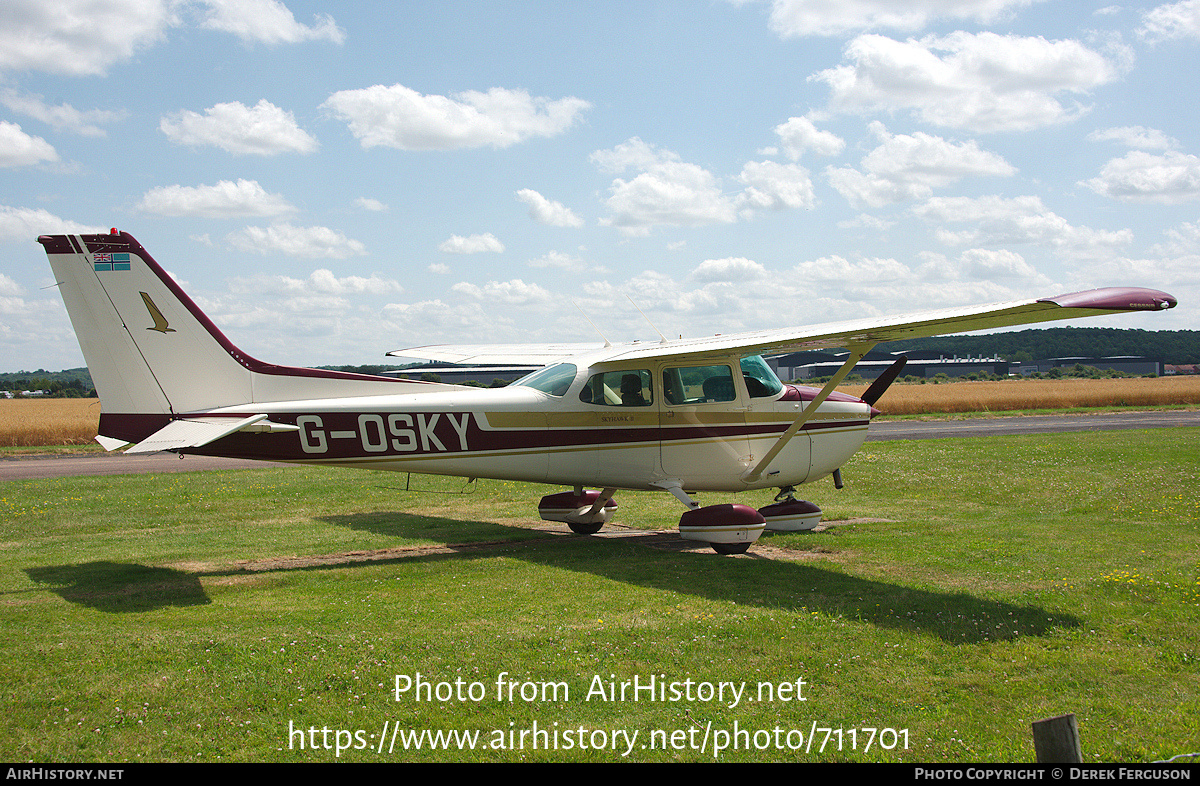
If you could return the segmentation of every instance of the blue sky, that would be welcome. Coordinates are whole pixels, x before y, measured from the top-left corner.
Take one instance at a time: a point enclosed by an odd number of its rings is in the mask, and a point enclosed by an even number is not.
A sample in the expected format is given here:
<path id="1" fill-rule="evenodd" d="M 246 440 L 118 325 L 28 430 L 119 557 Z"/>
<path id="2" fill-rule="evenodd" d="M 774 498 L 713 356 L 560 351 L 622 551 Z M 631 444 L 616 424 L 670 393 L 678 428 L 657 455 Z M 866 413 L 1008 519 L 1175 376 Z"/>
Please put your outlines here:
<path id="1" fill-rule="evenodd" d="M 1049 295 L 1100 286 L 1133 285 L 1165 289 L 1181 299 L 1173 312 L 1091 320 L 1083 324 L 1196 330 L 1200 239 L 1200 107 L 1194 82 L 1200 47 L 1200 1 L 1112 5 L 1014 0 L 765 0 L 696 2 L 337 4 L 266 0 L 7 0 L 0 8 L 0 371 L 83 365 L 37 235 L 121 228 L 137 237 L 238 345 L 265 361 L 303 365 L 381 363 L 387 350 L 432 343 L 596 340 L 580 309 L 613 341 L 656 336 L 629 299 L 665 334 L 693 336 Z"/>

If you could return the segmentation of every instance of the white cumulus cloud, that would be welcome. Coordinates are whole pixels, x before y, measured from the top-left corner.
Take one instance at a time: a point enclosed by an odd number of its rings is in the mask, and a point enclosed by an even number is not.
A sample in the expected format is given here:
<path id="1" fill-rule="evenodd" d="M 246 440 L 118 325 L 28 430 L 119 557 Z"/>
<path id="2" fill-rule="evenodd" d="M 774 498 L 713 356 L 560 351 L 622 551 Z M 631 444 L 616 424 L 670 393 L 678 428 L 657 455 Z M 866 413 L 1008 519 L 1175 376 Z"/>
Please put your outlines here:
<path id="1" fill-rule="evenodd" d="M 1159 130 L 1138 126 L 1118 127 L 1100 130 L 1090 133 L 1087 138 L 1090 141 L 1115 141 L 1133 148 L 1166 150 L 1176 146 L 1178 141 Z"/>
<path id="2" fill-rule="evenodd" d="M 323 257 L 340 259 L 366 254 L 366 248 L 360 241 L 349 239 L 340 233 L 323 226 L 301 227 L 285 223 L 264 227 L 248 227 L 227 236 L 228 241 L 237 249 L 263 254 L 280 253 L 290 256 L 313 258 Z"/>
<path id="3" fill-rule="evenodd" d="M 493 88 L 485 92 L 465 91 L 450 96 L 424 95 L 402 84 L 388 86 L 379 85 L 334 93 L 322 106 L 344 121 L 364 148 L 380 146 L 406 150 L 445 150 L 483 147 L 504 148 L 531 138 L 556 136 L 570 128 L 591 105 L 586 101 L 572 97 L 556 100 L 530 96 L 527 91 Z"/>
<path id="4" fill-rule="evenodd" d="M 270 194 L 256 181 L 240 179 L 235 183 L 231 181 L 220 181 L 214 185 L 191 186 L 173 185 L 153 188 L 144 195 L 138 207 L 146 212 L 170 216 L 195 216 L 213 218 L 235 218 L 243 216 L 273 216 L 295 211 L 294 207 L 278 194 Z"/>
<path id="5" fill-rule="evenodd" d="M 201 27 L 232 33 L 247 42 L 259 42 L 268 44 L 297 43 L 310 40 L 325 40 L 339 44 L 344 42 L 345 34 L 328 14 L 316 14 L 313 26 L 307 26 L 297 21 L 291 11 L 282 3 L 275 0 L 200 0 L 208 8 Z"/>
<path id="6" fill-rule="evenodd" d="M 33 0 L 5 0 L 0 6 L 0 71 L 31 70 L 74 76 L 104 74 L 111 65 L 129 59 L 136 51 L 162 40 L 165 29 L 176 21 L 173 15 L 174 4 L 165 0 Z"/>
<path id="7" fill-rule="evenodd" d="M 513 279 L 505 282 L 491 281 L 482 287 L 466 282 L 461 282 L 452 286 L 452 290 L 479 300 L 493 301 L 508 305 L 527 305 L 547 302 L 553 299 L 547 290 L 536 284 L 527 283 L 520 279 Z"/>
<path id="8" fill-rule="evenodd" d="M 827 169 L 826 174 L 831 184 L 856 208 L 865 205 L 878 208 L 887 204 L 930 197 L 934 188 L 947 187 L 966 176 L 1012 176 L 1017 170 L 999 155 L 980 149 L 975 141 L 957 143 L 948 141 L 941 137 L 918 132 L 908 135 L 889 134 L 881 123 L 873 122 L 870 129 L 882 143 L 864 157 L 860 165 L 862 171 L 849 167 Z"/>
<path id="9" fill-rule="evenodd" d="M 589 159 L 603 171 L 621 171 L 632 168 L 644 170 L 631 180 L 615 179 L 610 189 L 611 196 L 605 201 L 611 215 L 601 220 L 602 225 L 615 227 L 625 235 L 647 235 L 654 226 L 698 226 L 736 221 L 737 209 L 734 201 L 723 193 L 715 176 L 697 165 L 680 161 L 676 153 L 659 149 L 635 137 L 610 150 L 595 151 Z"/>
<path id="10" fill-rule="evenodd" d="M 1177 204 L 1200 198 L 1200 157 L 1171 150 L 1159 155 L 1139 150 L 1133 150 L 1123 157 L 1111 160 L 1104 165 L 1098 177 L 1081 183 L 1101 195 L 1127 202 L 1149 202 L 1165 204 Z"/>
<path id="11" fill-rule="evenodd" d="M 1075 258 L 1084 258 L 1111 254 L 1114 249 L 1125 246 L 1133 241 L 1131 230 L 1101 230 L 1071 224 L 1065 219 L 1049 210 L 1037 196 L 1023 196 L 1012 198 L 988 196 L 979 198 L 959 197 L 935 197 L 912 209 L 915 215 L 939 227 L 955 223 L 970 224 L 969 228 L 957 232 L 940 227 L 934 233 L 940 242 L 952 245 L 991 246 L 1014 244 L 1033 244 L 1045 246 Z"/>
<path id="12" fill-rule="evenodd" d="M 969 249 L 961 254 L 958 261 L 961 271 L 974 278 L 987 279 L 1035 279 L 1039 276 L 1036 271 L 1021 255 L 1013 251 L 1004 249 Z"/>
<path id="13" fill-rule="evenodd" d="M 748 209 L 812 208 L 816 203 L 813 186 L 808 170 L 798 165 L 763 161 L 746 163 L 737 179 L 747 187 L 736 199 L 739 205 Z"/>
<path id="14" fill-rule="evenodd" d="M 106 233 L 109 228 L 87 225 L 61 218 L 43 209 L 22 208 L 0 205 L 0 240 L 30 241 L 43 234 L 89 234 Z"/>
<path id="15" fill-rule="evenodd" d="M 248 154 L 273 155 L 284 152 L 312 153 L 319 147 L 317 140 L 299 127 L 293 114 L 262 99 L 252 108 L 239 102 L 219 103 L 205 110 L 203 114 L 186 110 L 161 118 L 159 129 L 173 142 L 195 147 L 214 146 L 236 155 Z"/>
<path id="16" fill-rule="evenodd" d="M 0 121 L 0 167 L 26 166 L 45 161 L 58 161 L 59 157 L 54 147 L 42 138 L 26 134 L 19 125 L 5 121 Z"/>
<path id="17" fill-rule="evenodd" d="M 1074 99 L 1118 78 L 1119 67 L 1099 53 L 1074 40 L 1049 41 L 1043 38 L 989 33 L 973 34 L 959 31 L 946 36 L 897 41 L 880 35 L 861 35 L 850 42 L 844 52 L 849 63 L 813 74 L 810 80 L 826 83 L 830 89 L 829 107 L 832 111 L 855 113 L 910 110 L 927 123 L 982 132 L 1021 131 L 1072 121 L 1088 110 Z"/>
<path id="18" fill-rule="evenodd" d="M 538 192 L 532 189 L 522 189 L 516 192 L 517 199 L 529 206 L 529 214 L 531 218 L 539 223 L 552 226 L 569 227 L 578 227 L 583 225 L 583 221 L 571 210 L 558 202 L 547 199 Z"/>
<path id="19" fill-rule="evenodd" d="M 1177 3 L 1160 5 L 1144 13 L 1142 25 L 1137 31 L 1139 36 L 1151 42 L 1178 39 L 1200 39 L 1200 0 L 1186 0 Z"/>
<path id="20" fill-rule="evenodd" d="M 841 0 L 837 3 L 826 0 L 773 0 L 770 22 L 771 29 L 782 37 L 833 36 L 858 31 L 889 28 L 907 32 L 920 30 L 935 20 L 969 20 L 984 23 L 991 22 L 1021 7 L 1029 5 L 1034 0 Z"/>
<path id="21" fill-rule="evenodd" d="M 599 265 L 591 264 L 579 257 L 574 257 L 564 253 L 553 250 L 540 257 L 531 260 L 527 263 L 529 267 L 544 269 L 556 269 L 579 273 L 587 272 L 598 275 L 608 273 L 607 268 Z"/>
<path id="22" fill-rule="evenodd" d="M 692 271 L 692 277 L 698 281 L 709 282 L 739 282 L 758 279 L 765 277 L 767 272 L 763 265 L 748 259 L 739 257 L 705 260 Z"/>
<path id="23" fill-rule="evenodd" d="M 45 123 L 61 131 L 67 131 L 85 136 L 100 137 L 106 136 L 106 131 L 99 125 L 116 121 L 125 117 L 126 112 L 110 110 L 78 110 L 66 103 L 55 106 L 47 104 L 42 95 L 28 94 L 21 94 L 14 90 L 8 89 L 0 92 L 0 102 L 11 110 Z"/>
<path id="24" fill-rule="evenodd" d="M 834 156 L 840 154 L 845 147 L 845 141 L 833 133 L 817 129 L 811 120 L 806 117 L 794 117 L 775 127 L 774 131 L 780 138 L 787 156 L 792 160 L 798 160 L 808 149 L 821 156 Z"/>
<path id="25" fill-rule="evenodd" d="M 492 233 L 485 233 L 466 236 L 453 235 L 439 246 L 439 250 L 446 253 L 471 254 L 486 252 L 500 253 L 504 251 L 504 246 Z"/>
<path id="26" fill-rule="evenodd" d="M 315 269 L 305 280 L 281 275 L 258 275 L 247 278 L 235 278 L 230 281 L 231 291 L 240 294 L 251 294 L 265 292 L 290 295 L 355 295 L 364 294 L 383 295 L 401 293 L 405 289 L 396 281 L 373 273 L 370 277 L 352 276 L 339 277 L 327 268 Z"/>

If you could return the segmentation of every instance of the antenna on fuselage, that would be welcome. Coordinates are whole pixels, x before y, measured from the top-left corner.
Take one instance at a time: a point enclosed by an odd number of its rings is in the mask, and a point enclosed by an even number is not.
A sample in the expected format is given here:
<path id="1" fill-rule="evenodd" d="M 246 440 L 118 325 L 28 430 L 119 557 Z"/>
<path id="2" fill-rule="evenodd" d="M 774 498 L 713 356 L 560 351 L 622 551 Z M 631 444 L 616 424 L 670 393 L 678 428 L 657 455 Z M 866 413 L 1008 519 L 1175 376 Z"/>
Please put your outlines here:
<path id="1" fill-rule="evenodd" d="M 632 297 L 626 294 L 627 299 L 629 299 L 632 304 L 646 320 L 651 327 L 660 337 L 660 344 L 666 344 L 669 342 L 666 338 L 649 319 L 632 298 Z"/>
<path id="2" fill-rule="evenodd" d="M 573 300 L 571 300 L 572 304 L 577 308 L 589 323 L 604 340 L 604 348 L 611 348 L 612 345 L 603 333 L 599 329 L 582 308 Z"/>

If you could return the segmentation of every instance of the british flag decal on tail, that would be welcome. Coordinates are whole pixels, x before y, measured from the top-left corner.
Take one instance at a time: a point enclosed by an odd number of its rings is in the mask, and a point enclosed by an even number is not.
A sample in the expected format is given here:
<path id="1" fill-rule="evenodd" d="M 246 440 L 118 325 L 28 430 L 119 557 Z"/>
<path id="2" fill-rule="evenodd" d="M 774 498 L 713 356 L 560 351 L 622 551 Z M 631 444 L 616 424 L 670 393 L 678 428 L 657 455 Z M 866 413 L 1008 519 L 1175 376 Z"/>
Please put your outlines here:
<path id="1" fill-rule="evenodd" d="M 117 271 L 129 271 L 132 267 L 129 253 L 94 253 L 93 258 L 94 270 L 98 272 Z"/>

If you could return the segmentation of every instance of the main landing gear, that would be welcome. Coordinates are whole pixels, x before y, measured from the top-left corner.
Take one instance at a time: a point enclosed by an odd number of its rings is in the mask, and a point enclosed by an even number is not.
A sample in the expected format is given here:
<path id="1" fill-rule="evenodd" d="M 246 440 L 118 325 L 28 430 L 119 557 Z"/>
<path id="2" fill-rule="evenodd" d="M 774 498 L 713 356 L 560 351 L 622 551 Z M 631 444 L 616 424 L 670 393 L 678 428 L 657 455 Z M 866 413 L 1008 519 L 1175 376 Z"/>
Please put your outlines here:
<path id="1" fill-rule="evenodd" d="M 574 533 L 589 535 L 597 533 L 614 516 L 618 504 L 612 499 L 616 489 L 606 489 L 602 491 L 585 491 L 579 486 L 572 492 L 563 492 L 543 497 L 538 506 L 540 517 L 544 520 L 566 523 Z"/>
<path id="2" fill-rule="evenodd" d="M 719 554 L 744 554 L 764 531 L 799 531 L 813 529 L 821 521 L 821 509 L 812 503 L 794 498 L 795 488 L 791 486 L 783 487 L 772 504 L 756 510 L 743 504 L 724 504 L 701 506 L 686 493 L 678 482 L 664 482 L 656 485 L 670 492 L 690 509 L 680 517 L 679 530 L 682 538 L 707 543 Z M 588 535 L 597 533 L 615 514 L 618 505 L 613 498 L 616 489 L 588 490 L 578 487 L 574 490 L 545 496 L 539 502 L 539 515 L 544 520 L 566 523 L 575 533 Z"/>
<path id="3" fill-rule="evenodd" d="M 795 498 L 795 489 L 792 485 L 781 489 L 774 503 L 758 510 L 766 522 L 766 529 L 773 531 L 800 531 L 814 529 L 820 522 L 822 513 L 820 508 L 813 503 Z"/>
<path id="4" fill-rule="evenodd" d="M 692 509 L 682 515 L 679 526 L 682 538 L 708 542 L 718 554 L 740 554 L 746 552 L 765 530 L 780 531 L 796 531 L 813 529 L 821 520 L 821 510 L 814 503 L 795 499 L 793 486 L 782 487 L 773 504 L 757 510 L 745 505 L 727 504 L 701 507 L 677 485 L 663 486 Z"/>
<path id="5" fill-rule="evenodd" d="M 736 554 L 745 553 L 751 544 L 755 542 L 765 529 L 765 518 L 758 512 L 748 506 L 739 504 L 722 504 L 702 507 L 689 496 L 678 481 L 664 481 L 652 484 L 670 492 L 690 509 L 681 516 L 679 527 L 680 535 L 685 539 L 706 542 L 719 554 Z"/>

